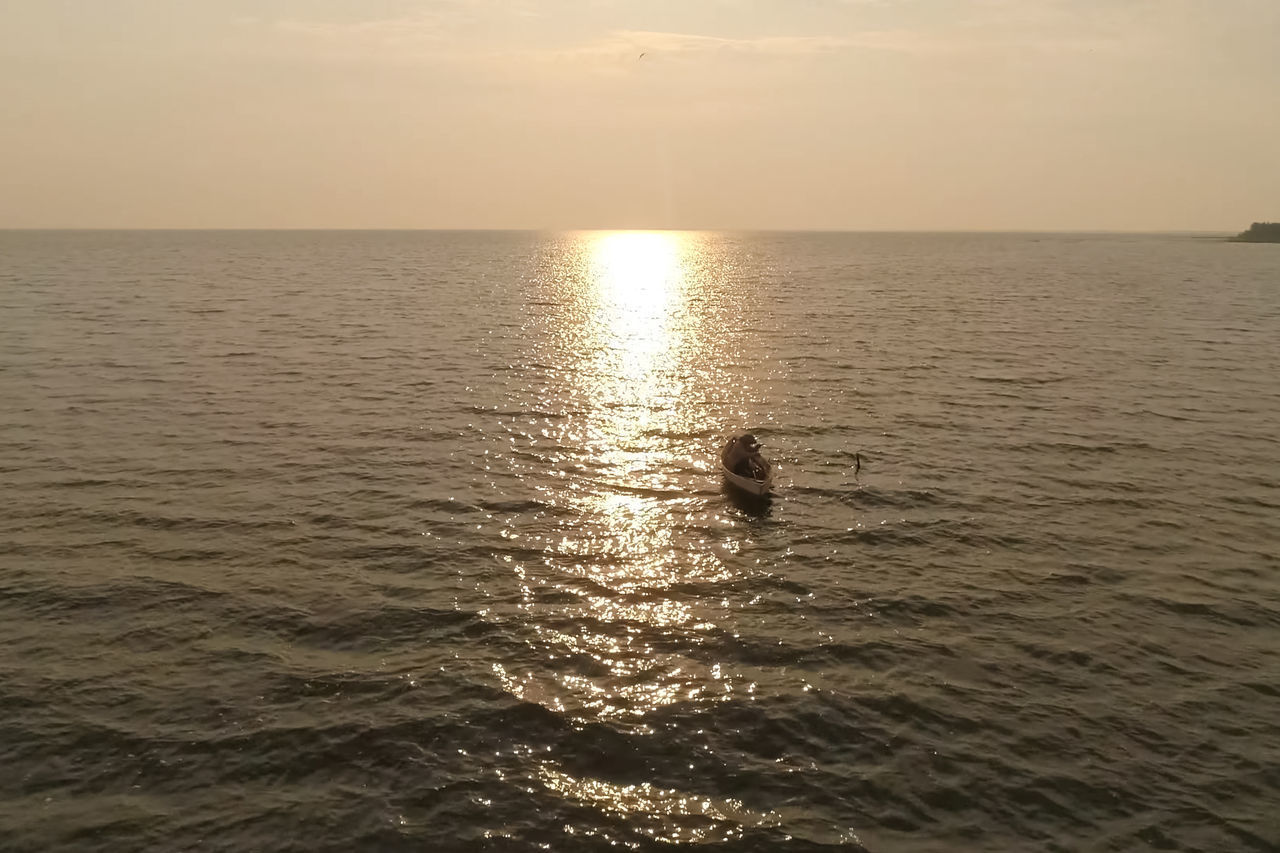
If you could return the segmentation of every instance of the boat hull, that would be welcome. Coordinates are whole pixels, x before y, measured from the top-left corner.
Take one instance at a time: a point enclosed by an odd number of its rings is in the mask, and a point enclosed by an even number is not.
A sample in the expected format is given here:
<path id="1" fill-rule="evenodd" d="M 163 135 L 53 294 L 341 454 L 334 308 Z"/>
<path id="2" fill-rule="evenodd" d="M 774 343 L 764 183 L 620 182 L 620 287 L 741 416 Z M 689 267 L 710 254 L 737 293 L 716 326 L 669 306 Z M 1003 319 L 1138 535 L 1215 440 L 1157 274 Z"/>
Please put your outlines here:
<path id="1" fill-rule="evenodd" d="M 772 492 L 772 486 L 773 480 L 771 469 L 762 480 L 735 474 L 721 463 L 721 470 L 726 481 L 737 489 L 752 495 L 760 497 L 769 496 Z"/>

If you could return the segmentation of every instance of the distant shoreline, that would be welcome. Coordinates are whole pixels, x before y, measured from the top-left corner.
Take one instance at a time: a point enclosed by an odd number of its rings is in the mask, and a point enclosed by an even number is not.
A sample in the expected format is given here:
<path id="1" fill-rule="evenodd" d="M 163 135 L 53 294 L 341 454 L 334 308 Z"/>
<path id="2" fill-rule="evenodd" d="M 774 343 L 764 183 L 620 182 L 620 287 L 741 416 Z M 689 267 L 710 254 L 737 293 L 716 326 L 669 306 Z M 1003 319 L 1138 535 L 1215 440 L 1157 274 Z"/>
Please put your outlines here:
<path id="1" fill-rule="evenodd" d="M 1280 243 L 1280 223 L 1274 222 L 1253 222 L 1250 228 L 1230 238 L 1228 242 L 1253 243 Z"/>

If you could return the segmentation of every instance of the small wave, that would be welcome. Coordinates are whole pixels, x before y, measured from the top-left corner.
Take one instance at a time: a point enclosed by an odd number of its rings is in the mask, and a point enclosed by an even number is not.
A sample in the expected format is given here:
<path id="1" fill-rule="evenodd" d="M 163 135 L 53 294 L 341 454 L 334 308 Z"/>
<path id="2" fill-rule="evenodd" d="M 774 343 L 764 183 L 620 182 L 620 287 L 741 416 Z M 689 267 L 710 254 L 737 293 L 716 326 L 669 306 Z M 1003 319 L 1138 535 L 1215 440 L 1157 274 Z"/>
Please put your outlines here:
<path id="1" fill-rule="evenodd" d="M 1183 617 L 1200 619 L 1224 625 L 1254 628 L 1265 627 L 1280 627 L 1280 609 L 1273 609 L 1260 602 L 1239 601 L 1214 603 L 1178 600 L 1155 595 L 1128 592 L 1123 594 L 1123 598 Z"/>

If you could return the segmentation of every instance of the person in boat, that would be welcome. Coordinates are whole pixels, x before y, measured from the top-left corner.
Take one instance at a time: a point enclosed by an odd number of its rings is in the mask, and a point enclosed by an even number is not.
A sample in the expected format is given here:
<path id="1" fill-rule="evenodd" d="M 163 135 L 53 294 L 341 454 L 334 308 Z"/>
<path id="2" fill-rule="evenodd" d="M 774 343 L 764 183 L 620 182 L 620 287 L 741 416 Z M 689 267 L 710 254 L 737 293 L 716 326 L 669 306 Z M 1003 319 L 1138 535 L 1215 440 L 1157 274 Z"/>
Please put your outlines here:
<path id="1" fill-rule="evenodd" d="M 723 455 L 723 462 L 726 468 L 737 475 L 759 479 L 763 478 L 768 470 L 769 466 L 760 453 L 761 446 L 753 434 L 748 434 L 730 439 Z"/>

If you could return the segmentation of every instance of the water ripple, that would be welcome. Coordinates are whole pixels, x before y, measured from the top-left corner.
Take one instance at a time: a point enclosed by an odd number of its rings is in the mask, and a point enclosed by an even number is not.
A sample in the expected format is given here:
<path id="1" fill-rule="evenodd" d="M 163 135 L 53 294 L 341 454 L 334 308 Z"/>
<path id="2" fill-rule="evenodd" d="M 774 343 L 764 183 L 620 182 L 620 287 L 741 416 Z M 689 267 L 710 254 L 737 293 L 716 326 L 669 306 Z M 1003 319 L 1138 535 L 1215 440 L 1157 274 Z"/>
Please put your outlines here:
<path id="1" fill-rule="evenodd" d="M 8 497 L 0 516 L 0 810 L 0 848 L 18 850 L 584 850 L 714 844 L 718 850 L 1275 850 L 1280 763 L 1277 539 L 1280 321 L 1272 256 L 1210 241 L 1153 236 L 0 232 L 6 333 L 0 344 L 0 470 Z M 752 427 L 779 469 L 774 500 L 747 501 L 720 482 L 713 454 L 728 430 Z"/>

